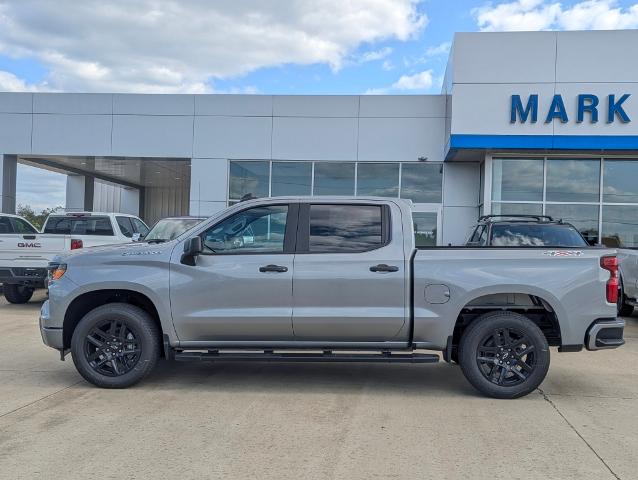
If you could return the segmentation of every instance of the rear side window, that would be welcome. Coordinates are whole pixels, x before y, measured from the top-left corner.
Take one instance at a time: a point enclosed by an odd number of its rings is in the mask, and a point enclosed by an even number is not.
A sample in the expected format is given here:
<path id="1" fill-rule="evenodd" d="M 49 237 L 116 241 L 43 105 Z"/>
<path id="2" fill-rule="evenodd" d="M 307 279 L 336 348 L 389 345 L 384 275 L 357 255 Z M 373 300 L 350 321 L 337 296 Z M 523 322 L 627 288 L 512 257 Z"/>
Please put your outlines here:
<path id="1" fill-rule="evenodd" d="M 49 217 L 43 233 L 74 235 L 114 236 L 112 225 L 109 217 L 101 216 L 84 216 L 80 217 L 68 216 L 62 216 L 58 217 Z"/>
<path id="2" fill-rule="evenodd" d="M 337 253 L 362 252 L 377 249 L 386 243 L 387 234 L 384 230 L 383 221 L 383 207 L 367 205 L 311 205 L 309 212 L 309 240 L 308 249 L 310 253 Z"/>
<path id="3" fill-rule="evenodd" d="M 134 233 L 130 218 L 126 217 L 118 216 L 116 220 L 121 231 L 121 232 L 125 237 L 130 238 L 132 237 Z"/>
<path id="4" fill-rule="evenodd" d="M 0 217 L 0 234 L 7 233 L 14 233 L 10 220 L 8 217 Z"/>
<path id="5" fill-rule="evenodd" d="M 544 246 L 567 247 L 584 247 L 589 246 L 576 229 L 568 225 L 512 225 L 492 225 L 492 246 Z"/>

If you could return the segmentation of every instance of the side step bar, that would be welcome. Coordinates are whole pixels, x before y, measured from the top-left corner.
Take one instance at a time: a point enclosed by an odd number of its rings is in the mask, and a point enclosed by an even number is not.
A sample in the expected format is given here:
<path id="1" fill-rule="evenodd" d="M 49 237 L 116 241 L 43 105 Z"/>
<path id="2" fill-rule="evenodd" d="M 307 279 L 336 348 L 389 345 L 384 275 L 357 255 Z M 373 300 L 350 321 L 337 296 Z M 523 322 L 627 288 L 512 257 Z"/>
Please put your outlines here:
<path id="1" fill-rule="evenodd" d="M 343 354 L 326 351 L 322 353 L 301 353 L 265 351 L 261 352 L 227 352 L 211 350 L 206 352 L 192 351 L 174 351 L 174 359 L 180 361 L 189 361 L 193 360 L 206 361 L 251 361 L 274 362 L 356 362 L 407 363 L 436 363 L 440 360 L 437 354 L 404 353 L 393 353 L 389 352 L 377 353 Z"/>

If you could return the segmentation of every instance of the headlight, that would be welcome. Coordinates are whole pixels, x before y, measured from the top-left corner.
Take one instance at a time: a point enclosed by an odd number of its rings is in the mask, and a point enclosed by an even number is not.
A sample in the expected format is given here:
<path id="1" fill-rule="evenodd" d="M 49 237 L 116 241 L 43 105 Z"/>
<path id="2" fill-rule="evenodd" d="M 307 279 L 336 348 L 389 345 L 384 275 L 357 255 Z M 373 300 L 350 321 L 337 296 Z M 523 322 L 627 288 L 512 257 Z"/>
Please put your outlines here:
<path id="1" fill-rule="evenodd" d="M 58 263 L 50 262 L 47 269 L 48 273 L 47 277 L 48 279 L 48 284 L 50 284 L 54 281 L 60 279 L 65 273 L 67 269 L 67 265 L 63 263 Z"/>

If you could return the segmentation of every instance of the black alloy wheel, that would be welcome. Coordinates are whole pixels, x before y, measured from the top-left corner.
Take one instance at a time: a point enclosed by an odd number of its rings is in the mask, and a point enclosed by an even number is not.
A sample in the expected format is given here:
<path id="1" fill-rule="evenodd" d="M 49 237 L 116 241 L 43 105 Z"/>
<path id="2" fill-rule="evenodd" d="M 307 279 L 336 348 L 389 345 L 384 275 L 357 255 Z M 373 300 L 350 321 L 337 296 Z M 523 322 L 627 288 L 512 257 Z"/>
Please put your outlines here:
<path id="1" fill-rule="evenodd" d="M 131 371 L 139 361 L 142 350 L 139 336 L 125 321 L 111 320 L 105 320 L 92 328 L 85 338 L 84 347 L 84 353 L 89 366 L 99 374 L 111 377 L 121 376 Z"/>
<path id="2" fill-rule="evenodd" d="M 483 338 L 476 352 L 476 361 L 481 372 L 488 381 L 500 386 L 512 386 L 519 385 L 526 381 L 536 367 L 535 347 L 526 334 L 509 328 L 497 328 Z"/>

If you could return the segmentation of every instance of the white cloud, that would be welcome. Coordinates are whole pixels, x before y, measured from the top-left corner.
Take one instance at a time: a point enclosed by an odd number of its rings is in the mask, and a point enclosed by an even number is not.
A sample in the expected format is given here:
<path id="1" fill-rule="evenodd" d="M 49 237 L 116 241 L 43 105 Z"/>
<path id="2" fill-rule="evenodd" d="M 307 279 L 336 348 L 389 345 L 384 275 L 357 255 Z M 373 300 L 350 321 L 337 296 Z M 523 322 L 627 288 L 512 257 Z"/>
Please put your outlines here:
<path id="1" fill-rule="evenodd" d="M 66 175 L 26 165 L 18 164 L 17 170 L 16 203 L 23 205 L 30 205 L 37 213 L 46 208 L 51 208 L 59 206 L 65 206 L 66 196 Z"/>
<path id="2" fill-rule="evenodd" d="M 201 92 L 209 90 L 211 80 L 242 75 L 260 68 L 292 63 L 302 65 L 323 63 L 338 71 L 359 46 L 389 39 L 408 40 L 420 32 L 427 23 L 427 16 L 417 11 L 417 0 L 326 0 L 319 2 L 312 0 L 245 0 L 241 2 L 211 2 L 207 0 L 86 0 L 79 2 L 72 0 L 22 0 L 18 2 L 0 2 L 0 53 L 20 57 L 29 56 L 41 62 L 50 72 L 46 79 L 49 89 L 70 91 L 178 92 Z M 390 54 L 382 49 L 371 53 L 371 57 Z"/>
<path id="3" fill-rule="evenodd" d="M 484 31 L 529 31 L 558 29 L 562 30 L 619 29 L 634 28 L 638 27 L 638 3 L 626 8 L 619 7 L 617 0 L 587 0 L 579 2 L 569 7 L 564 7 L 561 3 L 542 0 L 518 0 L 518 1 L 502 3 L 495 5 L 491 3 L 473 10 L 475 18 L 480 29 Z"/>
<path id="4" fill-rule="evenodd" d="M 33 85 L 29 85 L 23 80 L 19 78 L 13 74 L 9 72 L 4 71 L 0 71 L 0 91 L 19 92 L 29 91 L 33 91 L 39 89 Z"/>
<path id="5" fill-rule="evenodd" d="M 359 63 L 365 63 L 384 59 L 392 53 L 393 49 L 389 47 L 385 47 L 379 50 L 365 52 L 359 56 Z"/>
<path id="6" fill-rule="evenodd" d="M 432 69 L 409 75 L 403 75 L 398 80 L 388 87 L 368 89 L 365 93 L 369 95 L 382 94 L 386 94 L 395 91 L 406 91 L 419 92 L 426 91 L 432 88 L 435 84 L 435 80 Z"/>
<path id="7" fill-rule="evenodd" d="M 393 84 L 392 88 L 399 90 L 426 90 L 432 87 L 433 83 L 433 70 L 427 70 L 411 75 L 404 75 L 400 77 L 398 81 Z"/>
<path id="8" fill-rule="evenodd" d="M 436 46 L 427 47 L 426 54 L 427 57 L 433 57 L 442 55 L 446 55 L 449 53 L 451 46 L 451 42 L 447 41 L 449 42 L 444 42 Z"/>

